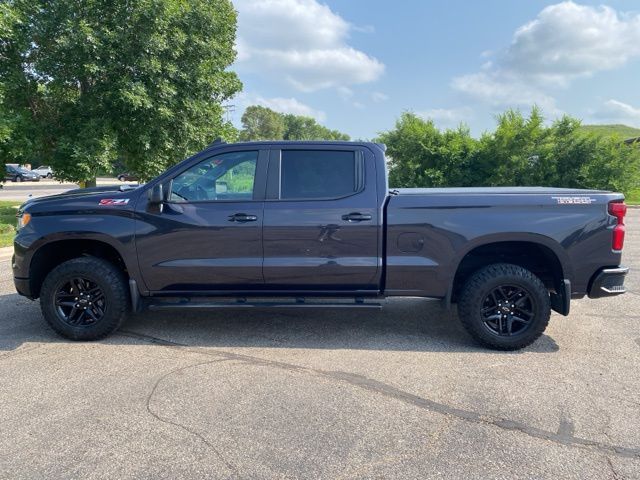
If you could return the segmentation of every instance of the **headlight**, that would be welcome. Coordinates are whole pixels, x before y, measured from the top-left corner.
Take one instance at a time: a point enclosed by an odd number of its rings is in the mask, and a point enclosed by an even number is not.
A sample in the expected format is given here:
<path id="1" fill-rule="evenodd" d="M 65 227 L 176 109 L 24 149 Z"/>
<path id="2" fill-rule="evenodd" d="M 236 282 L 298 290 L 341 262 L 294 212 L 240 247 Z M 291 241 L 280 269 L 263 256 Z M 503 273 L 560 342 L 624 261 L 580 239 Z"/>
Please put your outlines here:
<path id="1" fill-rule="evenodd" d="M 18 229 L 20 229 L 24 227 L 30 223 L 31 219 L 31 214 L 29 213 L 23 212 L 22 214 L 18 216 Z"/>

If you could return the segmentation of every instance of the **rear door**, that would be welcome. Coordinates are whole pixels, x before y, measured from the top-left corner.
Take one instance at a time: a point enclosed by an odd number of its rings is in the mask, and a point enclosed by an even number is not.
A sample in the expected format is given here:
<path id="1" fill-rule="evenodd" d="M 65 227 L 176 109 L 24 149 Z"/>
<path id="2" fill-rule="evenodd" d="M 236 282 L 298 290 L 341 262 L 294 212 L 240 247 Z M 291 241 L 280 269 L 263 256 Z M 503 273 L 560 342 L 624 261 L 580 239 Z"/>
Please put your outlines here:
<path id="1" fill-rule="evenodd" d="M 240 150 L 232 149 L 206 157 L 177 174 L 163 185 L 169 192 L 161 210 L 148 206 L 144 200 L 137 208 L 139 217 L 136 240 L 140 268 L 145 283 L 150 291 L 179 292 L 256 289 L 263 287 L 262 260 L 262 242 L 263 208 L 267 155 L 268 150 L 246 148 Z"/>
<path id="2" fill-rule="evenodd" d="M 371 152 L 364 148 L 341 145 L 330 146 L 294 145 L 271 149 L 270 153 L 263 233 L 264 257 L 263 271 L 266 287 L 274 289 L 333 291 L 374 291 L 378 289 L 379 273 L 381 269 L 379 231 L 381 220 L 377 207 L 375 163 Z"/>

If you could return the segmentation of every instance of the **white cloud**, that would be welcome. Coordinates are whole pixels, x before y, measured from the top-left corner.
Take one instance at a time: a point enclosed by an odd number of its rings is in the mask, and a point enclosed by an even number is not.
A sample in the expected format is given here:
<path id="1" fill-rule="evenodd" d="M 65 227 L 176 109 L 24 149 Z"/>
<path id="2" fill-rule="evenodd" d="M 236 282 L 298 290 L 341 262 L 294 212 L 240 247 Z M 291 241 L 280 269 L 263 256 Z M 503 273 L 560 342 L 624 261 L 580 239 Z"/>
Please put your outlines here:
<path id="1" fill-rule="evenodd" d="M 319 122 L 326 120 L 326 115 L 324 111 L 315 109 L 307 104 L 301 102 L 295 98 L 288 98 L 278 97 L 266 98 L 259 95 L 242 93 L 237 98 L 243 112 L 246 107 L 253 105 L 260 105 L 281 113 L 287 113 L 315 118 Z"/>
<path id="2" fill-rule="evenodd" d="M 430 109 L 416 112 L 417 115 L 426 119 L 433 120 L 438 126 L 445 127 L 457 127 L 462 122 L 466 122 L 473 114 L 472 110 L 468 107 L 462 107 L 460 108 L 453 108 L 449 109 L 439 108 Z"/>
<path id="3" fill-rule="evenodd" d="M 572 2 L 564 2 L 544 8 L 535 19 L 519 28 L 515 33 L 511 44 L 504 55 L 503 64 L 506 69 L 532 75 L 543 81 L 548 81 L 565 84 L 576 77 L 590 75 L 599 71 L 614 69 L 623 65 L 633 58 L 640 56 L 640 15 L 631 16 L 618 14 L 615 10 L 607 6 L 595 7 L 579 5 Z"/>
<path id="4" fill-rule="evenodd" d="M 562 113 L 557 106 L 554 98 L 535 85 L 530 84 L 520 76 L 503 72 L 482 72 L 454 78 L 452 82 L 453 88 L 493 107 L 527 107 L 535 104 L 542 108 L 547 114 L 558 115 Z"/>
<path id="5" fill-rule="evenodd" d="M 614 123 L 629 124 L 632 126 L 636 126 L 640 125 L 640 109 L 623 102 L 613 99 L 605 101 L 597 110 L 591 112 L 591 118 L 594 122 L 603 123 Z"/>
<path id="6" fill-rule="evenodd" d="M 570 1 L 545 7 L 535 19 L 516 29 L 511 43 L 504 51 L 490 55 L 494 58 L 483 65 L 480 72 L 456 77 L 452 82 L 453 88 L 483 102 L 497 107 L 539 105 L 548 113 L 556 115 L 560 112 L 551 93 L 559 88 L 566 88 L 577 78 L 592 75 L 600 71 L 618 68 L 636 57 L 640 57 L 640 15 L 622 14 L 607 6 L 596 7 L 579 5 Z"/>
<path id="7" fill-rule="evenodd" d="M 237 44 L 239 68 L 284 80 L 299 90 L 307 92 L 327 88 L 358 84 L 374 81 L 384 72 L 384 65 L 376 59 L 348 45 L 347 41 L 351 25 L 327 6 L 314 0 L 239 0 L 234 3 L 238 11 L 238 37 Z"/>
<path id="8" fill-rule="evenodd" d="M 337 88 L 338 96 L 339 94 L 340 98 L 346 101 L 353 97 L 354 93 L 352 89 L 349 88 L 344 86 L 341 86 Z"/>
<path id="9" fill-rule="evenodd" d="M 389 96 L 382 92 L 373 92 L 371 95 L 372 100 L 376 103 L 386 102 L 389 98 Z"/>

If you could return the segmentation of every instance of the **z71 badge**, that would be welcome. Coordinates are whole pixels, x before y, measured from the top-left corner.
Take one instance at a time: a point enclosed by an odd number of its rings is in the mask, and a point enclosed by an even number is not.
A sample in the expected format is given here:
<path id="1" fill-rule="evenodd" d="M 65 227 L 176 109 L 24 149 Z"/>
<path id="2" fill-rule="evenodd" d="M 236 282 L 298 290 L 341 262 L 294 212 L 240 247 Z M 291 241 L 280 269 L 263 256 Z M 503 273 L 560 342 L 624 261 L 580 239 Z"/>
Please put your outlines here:
<path id="1" fill-rule="evenodd" d="M 596 199 L 590 197 L 576 196 L 563 196 L 559 197 L 551 197 L 556 200 L 558 204 L 590 204 L 596 201 Z"/>
<path id="2" fill-rule="evenodd" d="M 124 199 L 102 199 L 99 201 L 99 205 L 102 206 L 124 206 L 128 204 L 129 200 L 128 198 Z"/>

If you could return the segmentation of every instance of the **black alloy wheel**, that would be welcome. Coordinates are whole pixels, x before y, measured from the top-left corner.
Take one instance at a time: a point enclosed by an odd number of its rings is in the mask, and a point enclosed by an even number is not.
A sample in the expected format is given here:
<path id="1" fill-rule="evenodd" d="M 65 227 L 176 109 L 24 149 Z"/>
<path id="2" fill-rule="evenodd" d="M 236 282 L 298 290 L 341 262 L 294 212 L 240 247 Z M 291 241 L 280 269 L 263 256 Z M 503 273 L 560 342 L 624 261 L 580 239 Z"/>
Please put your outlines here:
<path id="1" fill-rule="evenodd" d="M 484 299 L 482 313 L 484 326 L 492 333 L 501 336 L 510 336 L 517 335 L 524 332 L 531 325 L 531 321 L 535 314 L 533 302 L 531 298 L 531 294 L 524 288 L 514 285 L 501 285 L 492 290 Z"/>
<path id="2" fill-rule="evenodd" d="M 71 326 L 78 327 L 88 327 L 99 321 L 104 317 L 106 306 L 106 301 L 104 293 L 100 287 L 95 283 L 86 278 L 78 277 L 65 282 L 58 290 L 55 296 L 55 305 L 57 314 L 63 322 Z"/>

